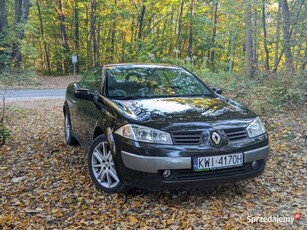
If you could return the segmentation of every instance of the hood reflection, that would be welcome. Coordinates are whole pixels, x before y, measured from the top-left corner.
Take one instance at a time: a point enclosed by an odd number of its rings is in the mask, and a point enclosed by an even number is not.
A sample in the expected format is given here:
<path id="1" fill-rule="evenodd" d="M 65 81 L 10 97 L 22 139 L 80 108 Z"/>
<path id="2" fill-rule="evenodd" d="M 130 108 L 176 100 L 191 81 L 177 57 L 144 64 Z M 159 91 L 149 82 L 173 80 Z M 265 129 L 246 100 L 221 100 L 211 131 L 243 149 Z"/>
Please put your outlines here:
<path id="1" fill-rule="evenodd" d="M 138 121 L 145 122 L 150 122 L 154 121 L 158 123 L 195 122 L 226 119 L 224 120 L 247 118 L 254 116 L 252 112 L 243 107 L 239 104 L 230 104 L 218 98 L 212 98 L 198 97 L 196 98 L 171 98 L 134 100 L 124 101 L 126 100 L 116 101 L 117 105 L 126 116 L 133 119 L 137 118 Z"/>

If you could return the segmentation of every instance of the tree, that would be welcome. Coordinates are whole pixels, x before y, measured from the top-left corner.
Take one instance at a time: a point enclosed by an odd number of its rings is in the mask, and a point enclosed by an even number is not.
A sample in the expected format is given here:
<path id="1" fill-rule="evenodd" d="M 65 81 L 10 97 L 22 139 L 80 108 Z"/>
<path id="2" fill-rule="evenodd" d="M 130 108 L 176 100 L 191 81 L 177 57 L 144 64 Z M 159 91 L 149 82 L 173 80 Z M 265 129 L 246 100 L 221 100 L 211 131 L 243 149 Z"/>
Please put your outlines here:
<path id="1" fill-rule="evenodd" d="M 246 50 L 246 70 L 247 75 L 249 78 L 253 78 L 255 75 L 256 70 L 255 69 L 255 63 L 254 50 L 255 48 L 253 43 L 252 28 L 251 9 L 251 5 L 250 0 L 245 0 L 245 18 L 246 36 L 246 40 L 245 44 Z"/>
<path id="2" fill-rule="evenodd" d="M 215 51 L 216 34 L 217 24 L 217 19 L 218 15 L 217 15 L 219 3 L 217 2 L 215 2 L 211 5 L 213 5 L 213 21 L 214 25 L 213 23 L 212 36 L 212 48 L 210 60 L 212 66 L 213 72 L 215 69 L 214 63 Z"/>
<path id="3" fill-rule="evenodd" d="M 193 24 L 194 10 L 194 6 L 195 0 L 191 0 L 190 9 L 190 22 L 189 35 L 188 52 L 188 56 L 190 59 L 192 64 L 193 59 L 192 55 L 193 47 Z"/>
<path id="4" fill-rule="evenodd" d="M 293 60 L 291 51 L 290 36 L 291 38 L 290 27 L 290 15 L 289 8 L 287 0 L 280 0 L 281 8 L 282 8 L 283 24 L 283 47 L 285 55 L 286 61 L 286 67 L 288 71 L 293 71 L 294 69 Z"/>
<path id="5" fill-rule="evenodd" d="M 38 13 L 40 25 L 40 29 L 43 42 L 45 54 L 46 62 L 47 62 L 47 66 L 49 74 L 51 74 L 51 68 L 49 55 L 49 51 L 47 45 L 47 43 L 45 39 L 45 34 L 44 29 L 42 16 L 39 2 L 40 1 L 36 0 L 36 2 Z"/>
<path id="6" fill-rule="evenodd" d="M 200 67 L 207 68 L 209 63 L 212 70 L 228 70 L 232 72 L 238 71 L 245 63 L 247 76 L 251 77 L 255 76 L 258 70 L 258 62 L 264 63 L 265 70 L 269 72 L 271 63 L 273 73 L 292 62 L 295 70 L 305 66 L 304 61 L 306 45 L 304 32 L 306 17 L 304 0 L 287 1 L 283 0 L 245 0 L 243 5 L 224 0 L 199 1 L 191 0 L 164 0 L 148 1 L 114 0 L 110 1 L 98 0 L 58 0 L 54 1 L 42 0 L 32 0 L 36 7 L 29 12 L 29 16 L 24 17 L 24 7 L 31 0 L 23 0 L 5 1 L 1 0 L 0 5 L 0 13 L 0 29 L 2 33 L 1 50 L 1 59 L 5 50 L 9 52 L 9 57 L 14 56 L 16 61 L 21 58 L 20 50 L 30 49 L 33 53 L 37 51 L 39 58 L 34 59 L 29 54 L 22 56 L 24 63 L 40 63 L 36 66 L 51 73 L 60 73 L 65 74 L 71 71 L 71 54 L 76 52 L 79 56 L 78 65 L 81 71 L 93 66 L 98 65 L 102 62 L 134 62 L 138 61 L 181 62 L 186 57 Z M 29 18 L 31 24 L 25 26 L 26 21 L 22 18 Z M 4 45 L 3 36 L 3 30 L 7 33 Z M 280 1 L 280 13 L 276 4 Z M 15 52 L 11 52 L 13 46 Z"/>
<path id="7" fill-rule="evenodd" d="M 24 33 L 25 31 L 24 26 L 27 21 L 29 17 L 30 0 L 15 0 L 15 19 L 14 23 L 15 29 L 15 40 L 13 44 L 12 51 L 12 57 L 15 62 L 16 67 L 20 67 L 22 62 L 20 41 L 24 38 Z"/>
<path id="8" fill-rule="evenodd" d="M 267 72 L 270 68 L 269 63 L 269 51 L 267 41 L 267 36 L 266 19 L 266 15 L 265 11 L 266 9 L 265 0 L 262 0 L 262 17 L 263 33 L 263 41 L 265 53 L 265 69 Z"/>
<path id="9" fill-rule="evenodd" d="M 175 46 L 176 50 L 174 51 L 179 52 L 180 52 L 181 45 L 180 41 L 181 41 L 182 23 L 183 10 L 184 6 L 184 0 L 182 0 L 180 6 L 180 11 L 178 21 L 178 31 L 176 41 L 176 48 Z"/>
<path id="10" fill-rule="evenodd" d="M 274 66 L 273 73 L 275 73 L 276 72 L 280 61 L 279 56 L 279 51 L 280 35 L 280 26 L 281 22 L 280 17 L 280 10 L 281 12 L 280 2 L 278 2 L 278 8 L 276 16 L 276 24 L 275 43 L 275 49 L 274 62 Z"/>
<path id="11" fill-rule="evenodd" d="M 5 0 L 1 0 L 0 3 L 0 40 L 2 35 L 4 37 L 7 31 L 8 25 L 7 16 Z"/>
<path id="12" fill-rule="evenodd" d="M 145 26 L 143 26 L 145 14 L 146 8 L 147 7 L 143 4 L 145 3 L 143 3 L 141 11 L 139 18 L 138 25 L 139 23 L 138 36 L 138 40 L 141 40 L 142 39 L 143 31 L 143 27 Z"/>
<path id="13" fill-rule="evenodd" d="M 80 44 L 80 39 L 79 22 L 79 13 L 78 0 L 75 0 L 74 10 L 74 14 L 75 30 L 75 52 L 76 50 L 77 54 L 79 54 Z M 80 62 L 76 63 L 76 71 L 78 74 L 79 70 L 79 63 Z"/>
<path id="14" fill-rule="evenodd" d="M 93 47 L 90 49 L 93 49 L 93 54 L 90 60 L 91 60 L 90 64 L 91 68 L 93 65 L 98 66 L 100 65 L 100 59 L 99 48 L 97 40 L 96 25 L 96 14 L 97 4 L 96 0 L 91 0 L 91 7 L 90 26 L 91 30 L 90 35 L 91 39 L 91 43 Z"/>
<path id="15" fill-rule="evenodd" d="M 60 62 L 58 62 L 58 69 L 62 71 L 62 73 L 68 72 L 70 67 L 70 49 L 68 41 L 68 37 L 66 29 L 65 20 L 65 16 L 63 10 L 63 4 L 62 0 L 58 0 L 57 2 L 57 6 L 55 7 L 60 23 L 60 30 L 62 38 L 62 44 L 64 52 L 64 70 L 63 68 L 62 61 Z"/>
<path id="16" fill-rule="evenodd" d="M 6 6 L 5 1 L 3 0 L 4 1 L 0 1 L 0 73 L 2 72 L 1 70 L 4 69 L 5 64 L 4 64 L 6 59 L 7 60 L 10 55 L 9 53 L 8 55 L 8 45 L 6 39 L 7 32 L 8 28 L 8 24 Z"/>

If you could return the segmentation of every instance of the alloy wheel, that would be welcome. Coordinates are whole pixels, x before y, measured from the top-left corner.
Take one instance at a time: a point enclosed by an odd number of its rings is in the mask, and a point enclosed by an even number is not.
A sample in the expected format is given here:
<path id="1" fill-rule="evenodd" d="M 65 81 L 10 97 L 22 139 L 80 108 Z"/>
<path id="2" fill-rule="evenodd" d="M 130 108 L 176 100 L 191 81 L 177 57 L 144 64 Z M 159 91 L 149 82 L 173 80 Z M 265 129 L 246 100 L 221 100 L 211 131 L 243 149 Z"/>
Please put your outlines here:
<path id="1" fill-rule="evenodd" d="M 96 179 L 100 184 L 103 187 L 111 189 L 115 187 L 119 184 L 119 180 L 115 167 L 111 151 L 108 146 L 108 142 L 100 142 L 94 149 L 92 154 L 91 163 L 92 170 L 94 175 Z"/>

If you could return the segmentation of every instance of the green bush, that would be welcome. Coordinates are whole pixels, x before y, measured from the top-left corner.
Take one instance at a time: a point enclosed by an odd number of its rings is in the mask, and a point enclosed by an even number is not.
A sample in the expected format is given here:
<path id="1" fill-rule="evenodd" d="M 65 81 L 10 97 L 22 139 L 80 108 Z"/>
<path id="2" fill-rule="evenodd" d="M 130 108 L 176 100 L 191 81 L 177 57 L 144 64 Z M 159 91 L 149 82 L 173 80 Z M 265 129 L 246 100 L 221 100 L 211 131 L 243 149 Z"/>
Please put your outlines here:
<path id="1" fill-rule="evenodd" d="M 17 70 L 13 69 L 11 70 L 7 70 L 0 73 L 0 85 L 11 86 L 23 86 L 28 87 L 41 84 L 36 78 L 36 73 L 33 71 Z"/>
<path id="2" fill-rule="evenodd" d="M 223 90 L 223 94 L 244 104 L 260 114 L 264 113 L 279 112 L 285 109 L 293 109 L 297 107 L 301 107 L 306 101 L 305 93 L 307 88 L 306 78 L 303 73 L 288 74 L 281 71 L 279 73 L 272 75 L 267 75 L 261 74 L 253 79 L 246 78 L 244 73 L 216 72 L 212 72 L 208 69 L 205 68 L 192 71 L 203 80 L 211 87 L 218 87 Z"/>
<path id="3" fill-rule="evenodd" d="M 253 79 L 247 79 L 241 76 L 231 77 L 228 82 L 225 80 L 225 85 L 228 88 L 225 90 L 225 94 L 239 101 L 248 106 L 258 113 L 264 113 L 277 112 L 281 111 L 285 109 L 292 109 L 298 106 L 300 106 L 306 103 L 306 99 L 304 95 L 306 91 L 307 86 L 305 81 L 303 75 L 299 74 L 294 74 L 290 76 L 284 73 L 278 73 L 280 74 L 271 75 L 267 77 L 261 76 L 256 77 Z"/>
<path id="4" fill-rule="evenodd" d="M 298 74 L 294 74 L 290 76 L 286 74 L 277 74 L 267 78 L 250 88 L 250 92 L 248 98 L 255 109 L 262 112 L 276 112 L 280 111 L 284 109 L 294 108 L 302 105 L 307 101 L 304 95 L 306 91 L 306 83 L 303 76 Z"/>
<path id="5" fill-rule="evenodd" d="M 8 129 L 2 124 L 0 124 L 0 145 L 1 147 L 4 143 L 5 145 L 5 142 L 10 136 Z"/>

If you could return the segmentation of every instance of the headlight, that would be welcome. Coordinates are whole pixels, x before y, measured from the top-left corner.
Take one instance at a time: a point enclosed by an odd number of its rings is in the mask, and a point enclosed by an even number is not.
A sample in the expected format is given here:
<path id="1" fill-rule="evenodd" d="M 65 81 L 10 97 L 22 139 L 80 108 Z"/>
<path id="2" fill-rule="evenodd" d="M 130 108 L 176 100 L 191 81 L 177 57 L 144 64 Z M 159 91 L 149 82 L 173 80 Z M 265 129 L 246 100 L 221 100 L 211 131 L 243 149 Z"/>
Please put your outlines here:
<path id="1" fill-rule="evenodd" d="M 122 136 L 136 141 L 152 143 L 167 144 L 172 144 L 172 140 L 170 134 L 159 130 L 146 127 L 138 125 L 134 125 L 126 124 L 114 132 L 117 134 Z"/>
<path id="2" fill-rule="evenodd" d="M 255 137 L 261 135 L 265 133 L 265 129 L 263 124 L 259 118 L 258 116 L 255 120 L 253 120 L 247 128 L 248 135 L 250 138 Z"/>

